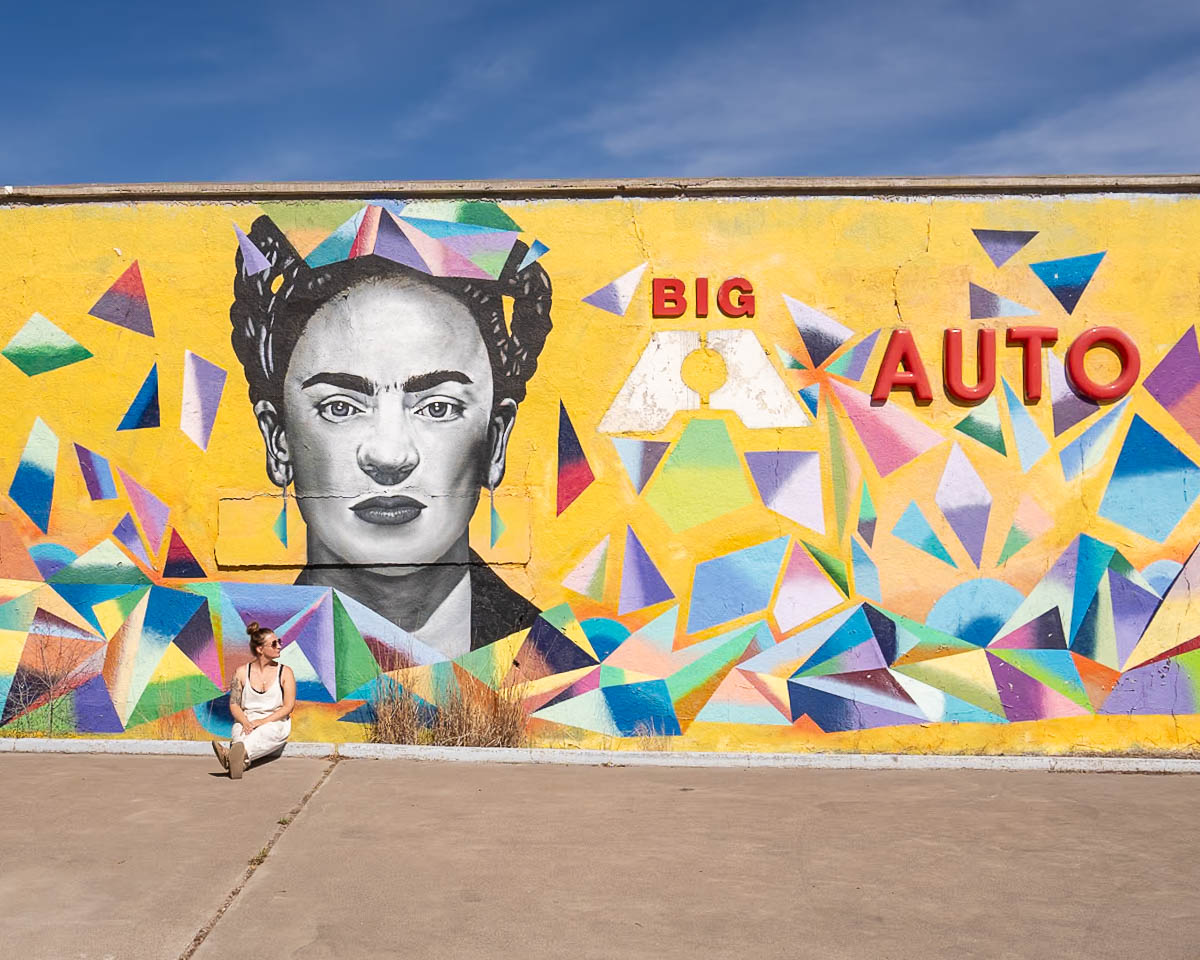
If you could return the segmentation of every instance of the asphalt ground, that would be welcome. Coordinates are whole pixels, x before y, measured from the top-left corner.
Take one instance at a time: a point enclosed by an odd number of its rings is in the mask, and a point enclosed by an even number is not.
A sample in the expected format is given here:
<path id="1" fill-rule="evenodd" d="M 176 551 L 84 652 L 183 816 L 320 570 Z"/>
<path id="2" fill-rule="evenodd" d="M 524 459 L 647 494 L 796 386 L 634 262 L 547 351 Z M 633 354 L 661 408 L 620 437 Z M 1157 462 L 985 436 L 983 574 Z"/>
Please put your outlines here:
<path id="1" fill-rule="evenodd" d="M 959 770 L 901 771 L 458 764 L 415 760 L 280 759 L 252 769 L 237 783 L 220 775 L 214 759 L 151 756 L 0 754 L 0 956 L 20 958 L 212 958 L 703 957 L 872 958 L 1056 958 L 1200 959 L 1200 831 L 1195 813 L 1200 781 L 1196 776 Z"/>

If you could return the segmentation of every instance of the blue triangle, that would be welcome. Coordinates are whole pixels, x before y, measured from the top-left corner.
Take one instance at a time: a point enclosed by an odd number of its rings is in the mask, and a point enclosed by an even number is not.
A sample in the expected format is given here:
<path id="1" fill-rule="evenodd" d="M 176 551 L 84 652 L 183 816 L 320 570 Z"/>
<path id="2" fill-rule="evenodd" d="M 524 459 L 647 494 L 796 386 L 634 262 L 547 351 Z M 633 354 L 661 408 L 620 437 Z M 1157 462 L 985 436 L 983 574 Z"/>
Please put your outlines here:
<path id="1" fill-rule="evenodd" d="M 1092 278 L 1106 252 L 1100 252 L 1092 254 L 1070 258 L 1033 263 L 1029 266 L 1058 300 L 1068 314 L 1072 313 L 1079 300 Z"/>
<path id="2" fill-rule="evenodd" d="M 160 426 L 157 365 L 155 362 L 134 399 L 117 428 L 117 431 L 155 427 Z"/>
<path id="3" fill-rule="evenodd" d="M 819 395 L 819 384 L 813 384 L 803 388 L 798 392 L 801 398 L 810 410 L 812 414 L 817 415 Z"/>

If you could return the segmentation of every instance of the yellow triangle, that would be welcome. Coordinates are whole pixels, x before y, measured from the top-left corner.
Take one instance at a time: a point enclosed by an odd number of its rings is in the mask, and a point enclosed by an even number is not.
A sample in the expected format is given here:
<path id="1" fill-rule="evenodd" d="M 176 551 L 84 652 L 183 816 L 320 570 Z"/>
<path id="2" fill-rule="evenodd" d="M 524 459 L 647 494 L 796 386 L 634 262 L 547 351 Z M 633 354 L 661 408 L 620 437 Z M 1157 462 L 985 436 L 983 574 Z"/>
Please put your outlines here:
<path id="1" fill-rule="evenodd" d="M 901 673 L 1001 717 L 1005 716 L 985 650 L 981 649 L 892 667 L 896 672 Z"/>

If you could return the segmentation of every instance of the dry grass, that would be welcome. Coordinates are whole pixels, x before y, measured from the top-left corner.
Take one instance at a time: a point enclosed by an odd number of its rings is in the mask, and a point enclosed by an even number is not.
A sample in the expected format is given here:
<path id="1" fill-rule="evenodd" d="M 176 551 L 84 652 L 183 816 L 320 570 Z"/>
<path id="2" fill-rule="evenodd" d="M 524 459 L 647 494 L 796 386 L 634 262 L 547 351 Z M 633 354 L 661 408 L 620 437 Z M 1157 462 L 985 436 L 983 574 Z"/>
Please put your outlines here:
<path id="1" fill-rule="evenodd" d="M 634 729 L 634 737 L 636 741 L 636 749 L 640 751 L 653 751 L 657 752 L 672 751 L 674 744 L 674 737 L 657 729 L 654 723 L 639 722 Z"/>
<path id="2" fill-rule="evenodd" d="M 368 725 L 368 741 L 378 743 L 487 747 L 521 747 L 529 745 L 526 713 L 523 704 L 523 684 L 502 684 L 496 689 L 480 683 L 465 687 L 460 684 L 440 692 L 435 710 L 411 694 L 395 681 L 380 683 L 379 692 L 373 700 L 374 720 Z"/>

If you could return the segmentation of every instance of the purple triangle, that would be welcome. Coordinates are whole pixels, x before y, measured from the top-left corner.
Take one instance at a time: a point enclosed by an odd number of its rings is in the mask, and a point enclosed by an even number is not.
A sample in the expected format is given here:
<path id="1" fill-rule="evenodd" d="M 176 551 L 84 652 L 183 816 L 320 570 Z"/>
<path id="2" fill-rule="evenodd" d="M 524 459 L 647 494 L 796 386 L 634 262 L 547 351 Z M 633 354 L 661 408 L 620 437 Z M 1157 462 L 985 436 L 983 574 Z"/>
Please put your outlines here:
<path id="1" fill-rule="evenodd" d="M 990 647 L 1001 649 L 1023 649 L 1027 650 L 1046 649 L 1067 650 L 1059 609 L 1054 607 L 1022 626 L 989 644 Z"/>
<path id="2" fill-rule="evenodd" d="M 1118 665 L 1124 665 L 1161 602 L 1158 597 L 1146 591 L 1110 567 L 1108 573 L 1118 660 Z"/>
<path id="3" fill-rule="evenodd" d="M 582 302 L 589 304 L 621 317 L 624 313 L 618 291 L 614 284 L 609 284 L 582 298 Z"/>
<path id="4" fill-rule="evenodd" d="M 255 276 L 271 269 L 271 263 L 247 235 L 235 224 L 234 228 L 243 259 L 243 271 L 246 276 Z"/>
<path id="5" fill-rule="evenodd" d="M 1042 719 L 1045 713 L 1042 703 L 1045 687 L 1029 676 L 997 657 L 989 654 L 987 658 L 1006 717 L 1010 722 L 1015 722 Z"/>
<path id="6" fill-rule="evenodd" d="M 73 694 L 73 700 L 76 731 L 83 733 L 119 733 L 125 729 L 114 708 L 111 697 L 104 682 L 102 675 L 97 674 L 76 689 Z"/>
<path id="7" fill-rule="evenodd" d="M 1102 714 L 1170 714 L 1174 716 L 1195 713 L 1200 708 L 1192 679 L 1175 659 L 1149 663 L 1123 674 L 1098 712 Z"/>
<path id="8" fill-rule="evenodd" d="M 675 598 L 673 593 L 655 566 L 631 528 L 627 526 L 627 534 L 618 611 L 620 615 Z"/>
<path id="9" fill-rule="evenodd" d="M 1197 342 L 1196 328 L 1190 325 L 1177 342 L 1144 380 L 1143 385 L 1167 411 L 1171 411 L 1192 392 L 1200 381 L 1200 347 Z"/>
<path id="10" fill-rule="evenodd" d="M 373 254 L 413 268 L 424 273 L 432 272 L 411 242 L 402 231 L 390 212 L 382 210 L 373 252 Z"/>
<path id="11" fill-rule="evenodd" d="M 207 449 L 222 396 L 227 374 L 223 368 L 190 351 L 185 352 L 185 364 L 184 393 L 181 410 L 181 429 L 203 450 Z"/>
<path id="12" fill-rule="evenodd" d="M 1020 231 L 973 229 L 973 233 L 995 266 L 1000 267 L 1027 244 L 1037 235 L 1038 231 Z"/>

